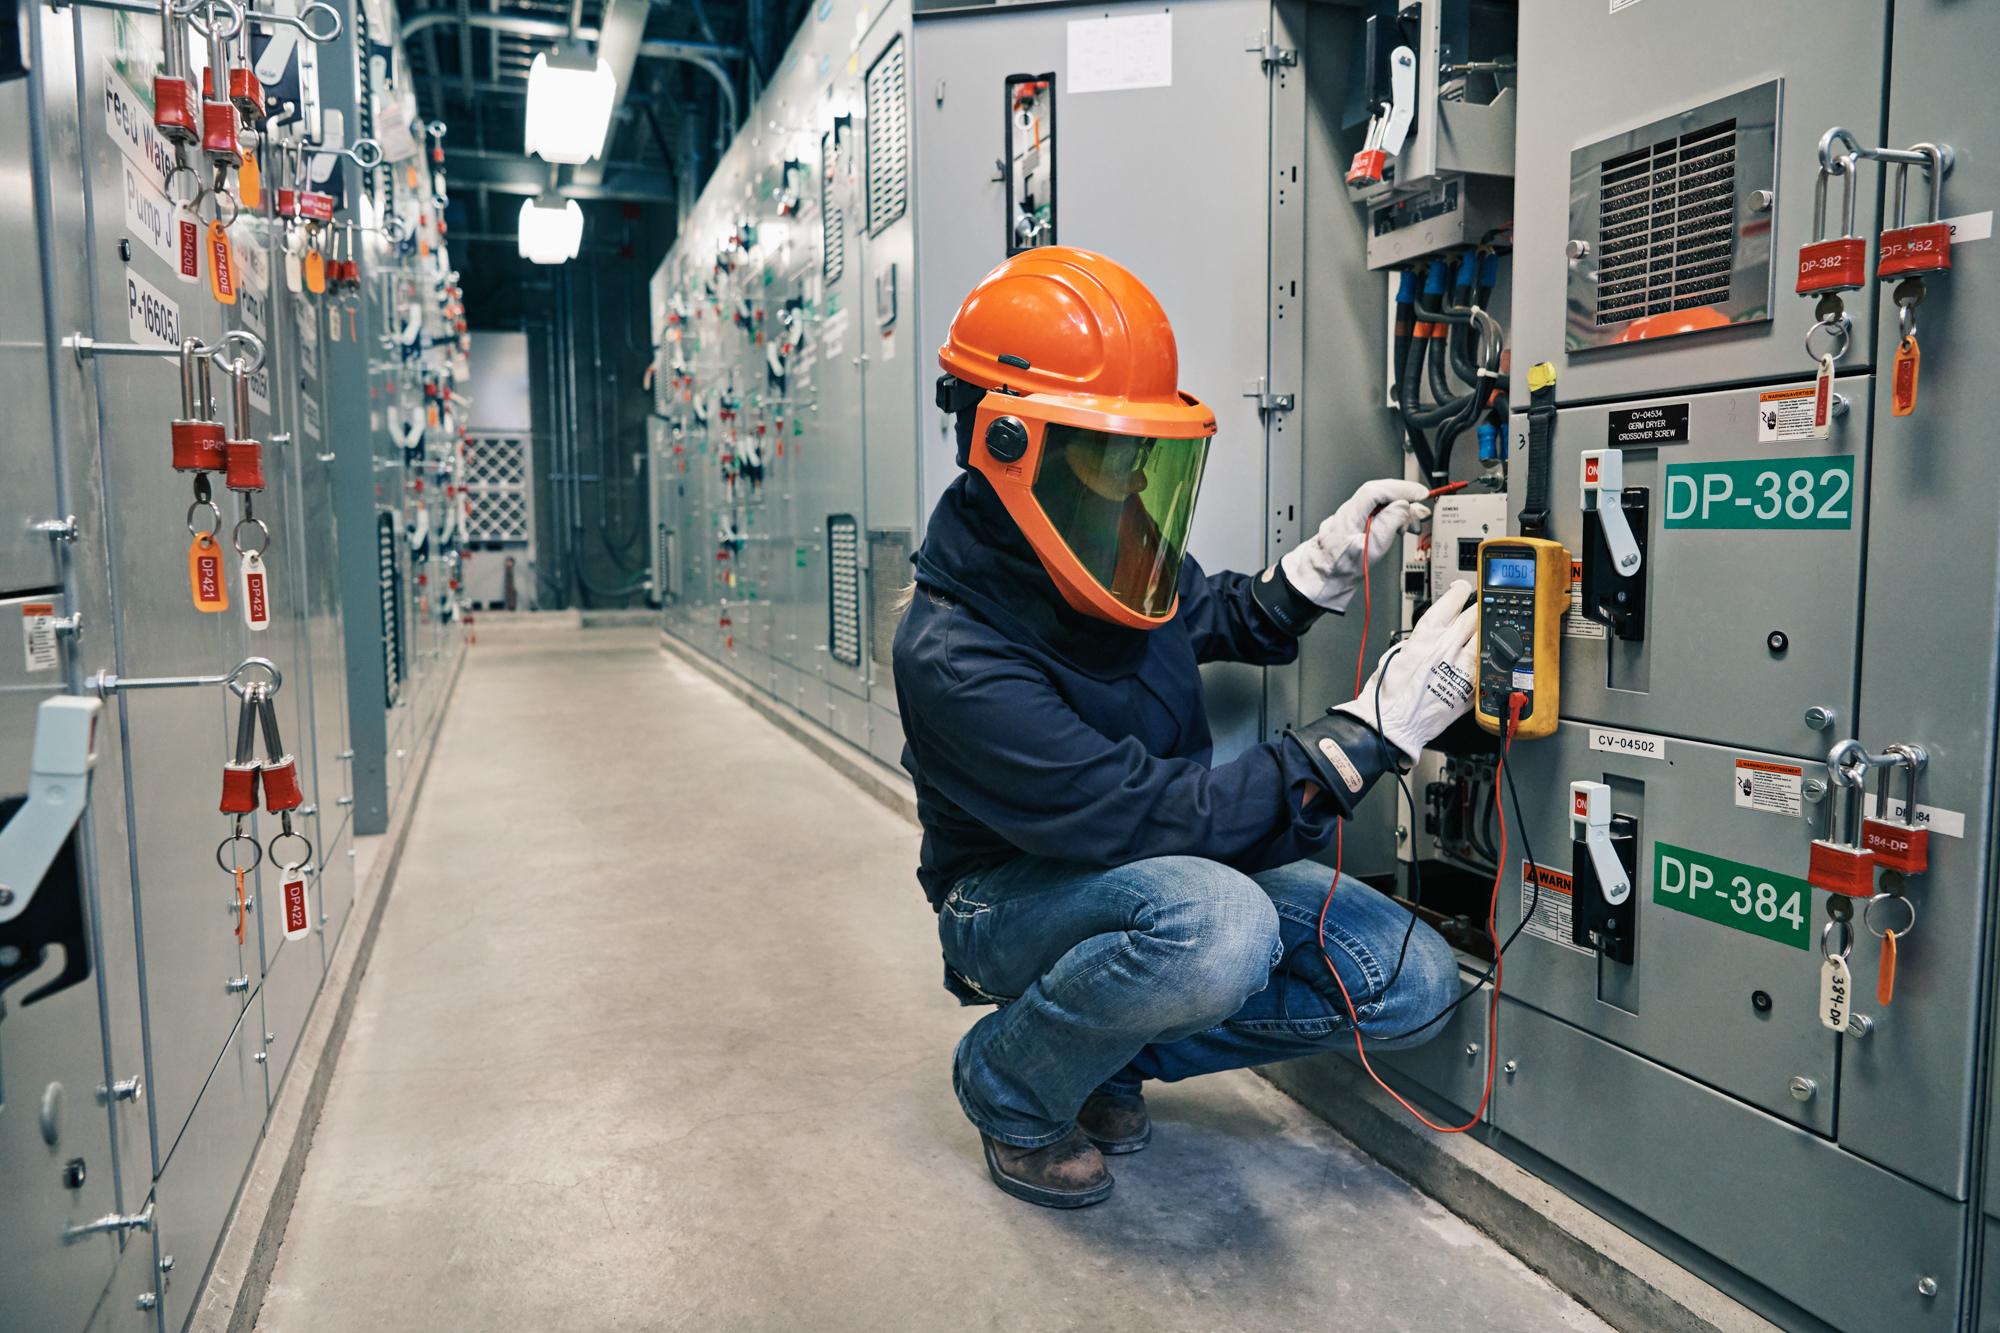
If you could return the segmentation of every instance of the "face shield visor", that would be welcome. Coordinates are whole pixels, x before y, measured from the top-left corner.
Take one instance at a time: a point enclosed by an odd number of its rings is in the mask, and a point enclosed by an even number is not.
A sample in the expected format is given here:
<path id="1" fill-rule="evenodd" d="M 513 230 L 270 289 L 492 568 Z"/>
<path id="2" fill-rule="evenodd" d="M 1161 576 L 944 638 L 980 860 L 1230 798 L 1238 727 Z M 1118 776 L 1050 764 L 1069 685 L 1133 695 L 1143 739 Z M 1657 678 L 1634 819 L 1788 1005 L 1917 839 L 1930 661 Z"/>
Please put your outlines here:
<path id="1" fill-rule="evenodd" d="M 1212 416 L 1197 401 L 1185 399 L 1186 410 L 1152 421 L 1124 419 L 1053 402 L 994 393 L 983 399 L 974 426 L 970 462 L 990 481 L 1067 602 L 1077 611 L 1132 628 L 1151 628 L 1166 622 L 1175 612 L 1180 571 L 1214 424 Z"/>

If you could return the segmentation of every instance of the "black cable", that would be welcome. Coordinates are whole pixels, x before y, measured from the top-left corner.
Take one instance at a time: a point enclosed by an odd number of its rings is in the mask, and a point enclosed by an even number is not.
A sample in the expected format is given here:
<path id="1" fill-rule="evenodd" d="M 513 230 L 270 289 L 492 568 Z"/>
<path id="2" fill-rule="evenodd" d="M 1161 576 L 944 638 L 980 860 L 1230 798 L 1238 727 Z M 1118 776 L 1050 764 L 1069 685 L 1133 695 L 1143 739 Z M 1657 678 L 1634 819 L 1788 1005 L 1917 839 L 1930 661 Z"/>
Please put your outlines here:
<path id="1" fill-rule="evenodd" d="M 1464 990 L 1459 996 L 1420 1025 L 1393 1036 L 1371 1038 L 1378 1044 L 1403 1040 L 1423 1032 L 1441 1022 L 1466 1001 L 1492 981 L 1498 970 L 1500 959 L 1518 938 L 1538 909 L 1541 891 L 1539 864 L 1532 851 L 1511 770 L 1505 768 L 1504 753 L 1500 766 L 1504 773 L 1509 795 L 1512 800 L 1522 842 L 1524 858 L 1532 878 L 1530 902 L 1516 927 L 1497 948 L 1495 958 L 1485 974 Z M 1498 881 L 1504 873 L 1504 867 L 1496 867 L 1496 895 L 1498 891 Z"/>
<path id="2" fill-rule="evenodd" d="M 1390 749 L 1383 730 L 1381 697 L 1386 666 L 1400 650 L 1401 644 L 1394 644 L 1378 665 L 1374 694 L 1375 734 L 1379 760 L 1395 773 L 1399 790 L 1409 804 L 1414 820 L 1416 804 L 1395 756 Z M 1411 892 L 1409 918 L 1394 969 L 1373 996 L 1354 1006 L 1356 1013 L 1368 1004 L 1377 1003 L 1386 996 L 1400 976 L 1418 918 L 1416 909 L 1421 905 L 1421 874 L 1418 856 L 1413 856 L 1411 863 Z"/>

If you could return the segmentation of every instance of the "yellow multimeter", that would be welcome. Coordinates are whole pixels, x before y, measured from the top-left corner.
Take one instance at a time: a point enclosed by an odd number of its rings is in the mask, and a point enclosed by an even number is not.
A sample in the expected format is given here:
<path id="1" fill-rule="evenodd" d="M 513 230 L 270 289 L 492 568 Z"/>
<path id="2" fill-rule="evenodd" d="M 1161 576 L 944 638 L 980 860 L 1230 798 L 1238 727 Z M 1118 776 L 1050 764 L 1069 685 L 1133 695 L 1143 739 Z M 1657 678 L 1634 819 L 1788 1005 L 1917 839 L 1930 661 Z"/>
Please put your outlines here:
<path id="1" fill-rule="evenodd" d="M 1570 605 L 1571 555 L 1560 542 L 1536 537 L 1496 537 L 1483 540 L 1478 548 L 1478 654 L 1475 714 L 1480 725 L 1491 734 L 1502 734 L 1509 716 L 1511 695 L 1516 692 L 1527 696 L 1514 733 L 1523 739 L 1545 736 L 1556 731 L 1559 707 L 1561 622 Z"/>

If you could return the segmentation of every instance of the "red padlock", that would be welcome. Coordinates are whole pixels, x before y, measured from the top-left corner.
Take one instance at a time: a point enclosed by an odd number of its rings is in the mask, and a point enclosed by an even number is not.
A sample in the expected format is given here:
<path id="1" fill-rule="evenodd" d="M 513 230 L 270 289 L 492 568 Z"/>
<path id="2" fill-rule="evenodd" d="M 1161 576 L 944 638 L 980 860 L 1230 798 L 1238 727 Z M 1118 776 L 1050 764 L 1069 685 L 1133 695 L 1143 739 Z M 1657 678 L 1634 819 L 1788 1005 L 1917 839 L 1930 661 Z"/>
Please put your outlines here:
<path id="1" fill-rule="evenodd" d="M 221 813 L 237 815 L 252 813 L 257 809 L 260 766 L 252 757 L 256 726 L 256 687 L 247 687 L 244 691 L 239 713 L 237 742 L 234 760 L 224 765 L 221 799 L 219 807 Z"/>
<path id="2" fill-rule="evenodd" d="M 198 354 L 199 341 L 190 337 L 182 342 L 182 370 L 183 416 L 171 423 L 172 467 L 178 471 L 205 472 L 221 470 L 225 467 L 224 433 L 220 424 L 208 418 L 205 410 L 206 392 L 197 390 L 197 366 L 205 386 L 207 361 Z"/>
<path id="3" fill-rule="evenodd" d="M 1887 752 L 1899 756 L 1899 765 L 1907 775 L 1901 819 L 1890 818 L 1889 795 L 1890 770 L 1884 768 L 1877 792 L 1875 814 L 1862 823 L 1862 846 L 1874 854 L 1877 863 L 1887 869 L 1909 874 L 1921 874 L 1927 870 L 1930 829 L 1921 824 L 1917 799 L 1917 775 L 1927 763 L 1927 754 L 1921 747 L 1897 744 L 1887 747 Z"/>
<path id="4" fill-rule="evenodd" d="M 1851 154 L 1841 158 L 1843 187 L 1843 235 L 1830 239 L 1825 238 L 1827 181 L 1833 172 L 1822 164 L 1815 186 L 1814 240 L 1800 247 L 1796 291 L 1800 295 L 1817 295 L 1855 290 L 1865 285 L 1867 261 L 1866 241 L 1854 232 L 1856 204 L 1854 182 L 1858 158 Z"/>
<path id="5" fill-rule="evenodd" d="M 1930 221 L 1905 225 L 1908 164 L 1898 164 L 1893 226 L 1879 236 L 1877 278 L 1888 282 L 1906 277 L 1929 277 L 1951 271 L 1951 227 L 1941 218 L 1942 182 L 1945 166 L 1942 150 L 1929 143 L 1916 145 L 1911 151 L 1924 155 L 1930 161 L 1926 169 L 1930 185 Z"/>
<path id="6" fill-rule="evenodd" d="M 259 700 L 259 721 L 263 734 L 266 757 L 262 767 L 262 780 L 265 808 L 269 813 L 279 813 L 297 809 L 303 802 L 303 795 L 298 776 L 295 757 L 283 749 L 274 701 L 268 691 L 262 691 Z"/>
<path id="7" fill-rule="evenodd" d="M 161 0 L 162 65 L 153 82 L 155 128 L 165 139 L 178 144 L 191 144 L 201 140 L 201 125 L 191 78 L 186 21 L 173 11 L 174 0 Z"/>
<path id="8" fill-rule="evenodd" d="M 1834 839 L 1830 796 L 1828 837 L 1810 843 L 1807 880 L 1816 888 L 1852 897 L 1873 897 L 1876 854 L 1857 843 L 1844 843 Z M 1851 779 L 1839 769 L 1830 769 L 1837 786 L 1847 787 L 1846 794 L 1840 799 L 1846 814 L 1844 822 L 1850 838 L 1858 838 L 1862 779 L 1857 776 Z"/>
<path id="9" fill-rule="evenodd" d="M 202 150 L 215 164 L 232 167 L 240 166 L 242 160 L 239 136 L 237 108 L 230 102 L 206 100 L 202 104 Z"/>
<path id="10" fill-rule="evenodd" d="M 233 382 L 233 435 L 225 440 L 225 484 L 229 489 L 240 492 L 259 492 L 265 488 L 262 444 L 250 436 L 250 412 L 247 375 L 238 364 L 230 367 Z"/>

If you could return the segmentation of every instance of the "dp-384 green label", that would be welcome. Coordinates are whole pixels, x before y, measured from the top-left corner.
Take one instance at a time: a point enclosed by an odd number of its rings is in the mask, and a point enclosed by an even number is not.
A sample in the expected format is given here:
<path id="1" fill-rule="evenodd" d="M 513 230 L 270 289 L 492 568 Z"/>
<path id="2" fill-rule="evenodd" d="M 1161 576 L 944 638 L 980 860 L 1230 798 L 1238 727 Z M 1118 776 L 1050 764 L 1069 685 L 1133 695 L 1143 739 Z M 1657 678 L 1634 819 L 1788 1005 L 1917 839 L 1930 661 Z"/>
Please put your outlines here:
<path id="1" fill-rule="evenodd" d="M 1805 880 L 1662 842 L 1654 843 L 1653 899 L 1654 903 L 1805 950 L 1809 947 L 1810 886 Z"/>
<path id="2" fill-rule="evenodd" d="M 1853 459 L 1847 455 L 1802 458 L 1731 460 L 1667 465 L 1664 527 L 1712 529 L 1850 529 L 1853 520 L 1854 480 Z"/>

